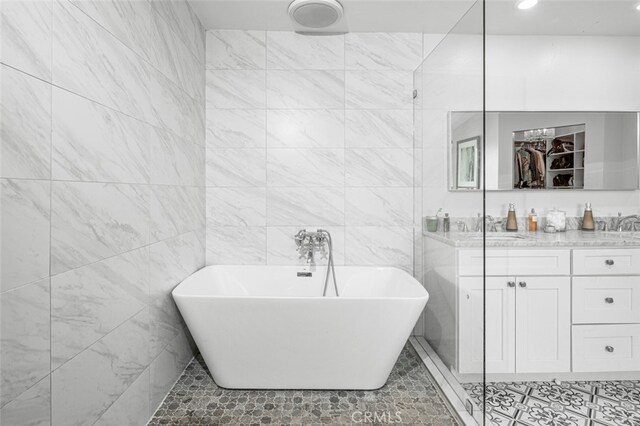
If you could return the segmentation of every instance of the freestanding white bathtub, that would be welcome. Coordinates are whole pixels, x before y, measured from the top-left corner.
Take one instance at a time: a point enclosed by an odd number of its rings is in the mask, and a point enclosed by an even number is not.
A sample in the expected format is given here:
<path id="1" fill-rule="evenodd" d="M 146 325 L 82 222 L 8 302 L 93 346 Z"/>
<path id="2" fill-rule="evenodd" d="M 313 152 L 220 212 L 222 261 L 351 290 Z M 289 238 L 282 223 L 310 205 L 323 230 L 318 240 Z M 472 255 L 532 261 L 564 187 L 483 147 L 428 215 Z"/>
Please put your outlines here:
<path id="1" fill-rule="evenodd" d="M 428 293 L 412 276 L 397 268 L 359 267 L 336 267 L 339 296 L 322 297 L 326 267 L 317 266 L 311 277 L 299 277 L 298 273 L 305 270 L 299 267 L 267 266 L 209 266 L 190 276 L 173 290 L 173 296 L 217 384 L 225 388 L 250 389 L 376 389 L 383 386 L 428 299 Z M 331 282 L 328 289 L 334 290 Z"/>

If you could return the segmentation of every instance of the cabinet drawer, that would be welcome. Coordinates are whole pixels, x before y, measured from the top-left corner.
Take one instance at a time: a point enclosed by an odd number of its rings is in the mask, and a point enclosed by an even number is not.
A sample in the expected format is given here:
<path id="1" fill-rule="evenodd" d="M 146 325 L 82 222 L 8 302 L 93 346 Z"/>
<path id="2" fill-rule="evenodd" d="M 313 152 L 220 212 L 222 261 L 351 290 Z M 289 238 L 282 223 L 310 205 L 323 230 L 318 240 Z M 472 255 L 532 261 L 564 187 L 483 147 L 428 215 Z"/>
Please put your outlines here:
<path id="1" fill-rule="evenodd" d="M 588 250 L 584 249 L 582 250 L 573 250 L 573 274 L 578 275 L 617 275 L 640 274 L 640 249 L 604 249 Z"/>
<path id="2" fill-rule="evenodd" d="M 572 357 L 573 365 L 573 372 L 595 372 L 618 371 L 637 371 L 640 361 L 640 324 L 625 324 L 621 325 L 576 325 L 572 327 L 573 333 L 572 341 L 573 345 Z"/>
<path id="3" fill-rule="evenodd" d="M 505 276 L 520 275 L 547 276 L 570 275 L 570 253 L 569 249 L 544 250 L 522 249 L 487 249 L 486 272 L 488 276 Z M 464 276 L 481 276 L 483 272 L 483 251 L 476 249 L 470 250 L 460 250 L 458 259 L 459 275 Z"/>
<path id="4" fill-rule="evenodd" d="M 622 276 L 618 277 L 573 277 L 573 292 L 572 303 L 574 324 L 631 323 L 640 323 L 640 277 Z"/>

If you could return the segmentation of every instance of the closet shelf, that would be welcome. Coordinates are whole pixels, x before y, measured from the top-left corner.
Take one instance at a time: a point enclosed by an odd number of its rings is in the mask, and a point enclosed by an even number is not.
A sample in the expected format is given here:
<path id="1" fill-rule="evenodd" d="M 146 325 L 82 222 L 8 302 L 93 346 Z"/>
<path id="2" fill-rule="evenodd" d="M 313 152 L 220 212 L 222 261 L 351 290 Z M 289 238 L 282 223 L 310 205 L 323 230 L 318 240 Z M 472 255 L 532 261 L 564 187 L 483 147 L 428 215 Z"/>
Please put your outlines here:
<path id="1" fill-rule="evenodd" d="M 569 171 L 580 170 L 584 170 L 584 168 L 582 167 L 579 167 L 575 168 L 557 169 L 549 169 L 548 172 L 558 172 Z"/>

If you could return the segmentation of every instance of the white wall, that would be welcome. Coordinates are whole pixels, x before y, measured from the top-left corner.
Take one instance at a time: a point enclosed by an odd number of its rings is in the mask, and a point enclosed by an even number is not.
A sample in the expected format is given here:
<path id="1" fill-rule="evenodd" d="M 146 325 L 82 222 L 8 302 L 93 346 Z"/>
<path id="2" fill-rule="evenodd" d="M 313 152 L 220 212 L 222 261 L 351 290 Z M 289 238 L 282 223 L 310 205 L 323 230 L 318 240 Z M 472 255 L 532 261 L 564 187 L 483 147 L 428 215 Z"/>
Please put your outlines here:
<path id="1" fill-rule="evenodd" d="M 562 37 L 540 36 L 488 36 L 487 41 L 487 88 L 487 111 L 640 111 L 640 40 L 636 37 Z M 442 206 L 454 216 L 473 216 L 481 210 L 481 194 L 447 192 L 446 172 L 447 156 L 447 110 L 482 110 L 482 59 L 478 52 L 480 41 L 478 36 L 454 36 L 447 40 L 427 62 L 423 75 L 424 96 L 431 98 L 423 106 L 424 171 L 425 175 L 424 210 L 426 215 Z M 526 191 L 488 192 L 487 199 L 488 214 L 505 215 L 508 203 L 515 202 L 521 216 L 532 207 L 542 213 L 554 206 L 566 210 L 569 215 L 581 216 L 584 202 L 592 202 L 596 216 L 614 215 L 619 211 L 626 213 L 638 212 L 640 208 L 640 191 Z"/>
<path id="2" fill-rule="evenodd" d="M 411 270 L 413 261 L 413 180 L 412 99 L 413 71 L 422 60 L 422 34 L 355 33 L 316 37 L 287 32 L 241 31 L 207 31 L 207 264 L 264 264 L 287 265 L 304 263 L 297 256 L 293 236 L 299 229 L 326 228 L 333 234 L 336 264 L 361 265 L 392 265 Z"/>
<path id="3" fill-rule="evenodd" d="M 76 425 L 99 424 L 144 425 L 192 357 L 194 348 L 170 294 L 173 287 L 204 264 L 204 31 L 185 1 L 96 1 L 0 1 L 2 29 L 0 56 L 1 215 L 0 350 L 0 425 Z"/>

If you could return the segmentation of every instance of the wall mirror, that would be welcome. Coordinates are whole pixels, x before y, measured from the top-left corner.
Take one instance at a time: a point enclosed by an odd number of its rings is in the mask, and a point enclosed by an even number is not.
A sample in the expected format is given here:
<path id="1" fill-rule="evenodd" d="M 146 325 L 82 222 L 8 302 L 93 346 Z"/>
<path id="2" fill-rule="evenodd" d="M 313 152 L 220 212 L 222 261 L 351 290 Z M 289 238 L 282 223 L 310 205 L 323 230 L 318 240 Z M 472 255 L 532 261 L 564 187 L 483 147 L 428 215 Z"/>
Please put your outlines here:
<path id="1" fill-rule="evenodd" d="M 639 164 L 640 128 L 640 114 L 635 112 L 486 112 L 486 145 L 481 143 L 483 112 L 449 112 L 449 190 L 454 191 L 465 191 L 482 189 L 481 150 L 486 149 L 486 189 L 491 191 L 588 190 L 636 190 L 640 188 Z"/>

